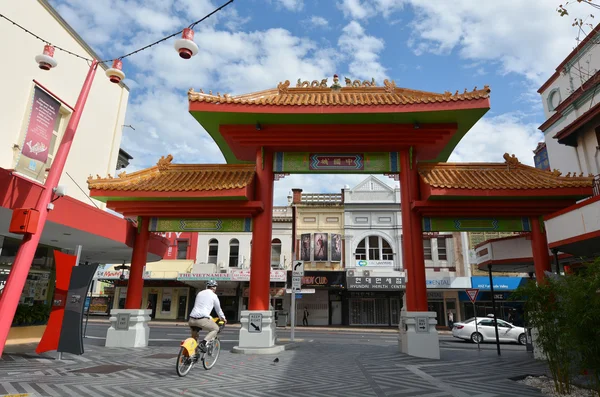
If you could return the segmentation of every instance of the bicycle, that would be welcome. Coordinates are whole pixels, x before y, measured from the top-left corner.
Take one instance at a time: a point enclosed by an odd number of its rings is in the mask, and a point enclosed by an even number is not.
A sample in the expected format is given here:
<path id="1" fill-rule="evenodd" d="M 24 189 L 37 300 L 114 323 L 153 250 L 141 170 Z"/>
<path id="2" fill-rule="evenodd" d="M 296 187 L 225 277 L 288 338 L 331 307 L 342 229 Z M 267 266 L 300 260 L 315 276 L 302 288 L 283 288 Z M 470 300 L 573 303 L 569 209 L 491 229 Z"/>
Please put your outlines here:
<path id="1" fill-rule="evenodd" d="M 220 353 L 221 346 L 219 336 L 225 325 L 225 323 L 217 318 L 213 318 L 211 319 L 219 325 L 219 330 L 217 336 L 211 341 L 206 344 L 206 352 L 196 352 L 199 342 L 200 335 L 199 333 L 197 339 L 191 337 L 181 342 L 180 349 L 177 359 L 176 370 L 179 377 L 183 377 L 187 375 L 195 364 L 199 361 L 201 361 L 205 370 L 210 370 L 216 363 Z"/>

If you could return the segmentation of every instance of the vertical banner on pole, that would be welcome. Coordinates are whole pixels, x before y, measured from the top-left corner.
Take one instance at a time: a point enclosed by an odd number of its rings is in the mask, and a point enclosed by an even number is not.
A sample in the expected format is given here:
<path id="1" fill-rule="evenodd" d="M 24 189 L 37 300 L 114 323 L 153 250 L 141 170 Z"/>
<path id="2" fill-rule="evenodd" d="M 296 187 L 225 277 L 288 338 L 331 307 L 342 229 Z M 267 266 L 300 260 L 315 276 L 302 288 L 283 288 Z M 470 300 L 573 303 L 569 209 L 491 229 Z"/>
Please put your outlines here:
<path id="1" fill-rule="evenodd" d="M 56 250 L 54 252 L 56 275 L 56 284 L 50 317 L 43 335 L 36 349 L 36 353 L 41 354 L 41 353 L 58 349 L 60 334 L 62 327 L 66 302 L 72 271 L 76 263 L 76 256 L 63 253 Z"/>

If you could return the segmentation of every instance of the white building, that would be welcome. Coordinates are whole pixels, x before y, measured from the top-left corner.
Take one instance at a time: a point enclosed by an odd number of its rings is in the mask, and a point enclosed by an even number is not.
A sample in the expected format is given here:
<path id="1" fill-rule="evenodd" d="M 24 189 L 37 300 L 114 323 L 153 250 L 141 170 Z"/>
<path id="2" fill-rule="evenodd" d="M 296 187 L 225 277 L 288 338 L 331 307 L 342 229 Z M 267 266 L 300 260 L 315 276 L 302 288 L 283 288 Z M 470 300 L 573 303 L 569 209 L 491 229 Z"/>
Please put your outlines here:
<path id="1" fill-rule="evenodd" d="M 347 249 L 345 253 L 346 259 L 348 297 L 349 325 L 394 325 L 398 324 L 405 279 L 402 257 L 402 227 L 400 207 L 400 188 L 392 188 L 375 177 L 370 176 L 352 189 L 344 189 L 344 232 Z M 468 276 L 468 255 L 464 255 L 465 250 L 460 233 L 442 233 L 433 235 L 426 235 L 424 239 L 424 253 L 428 290 L 428 298 L 429 310 L 438 312 L 438 324 L 446 325 L 446 314 L 451 311 L 456 322 L 461 315 L 458 303 L 458 291 L 471 286 Z M 396 280 L 401 280 L 401 284 L 396 284 Z"/>
<path id="2" fill-rule="evenodd" d="M 199 233 L 198 235 L 197 257 L 190 273 L 180 273 L 177 280 L 197 289 L 204 288 L 205 282 L 210 279 L 218 280 L 219 284 L 218 292 L 221 296 L 221 303 L 228 318 L 234 320 L 238 318 L 241 310 L 246 310 L 248 303 L 249 282 L 251 265 L 251 246 L 252 232 L 218 233 Z M 285 293 L 285 285 L 287 274 L 286 270 L 291 268 L 292 248 L 292 207 L 274 207 L 271 254 L 271 289 L 272 305 L 274 309 L 283 309 L 283 301 Z"/>
<path id="3" fill-rule="evenodd" d="M 3 94 L 0 99 L 0 193 L 0 294 L 11 270 L 22 235 L 8 233 L 13 210 L 20 208 L 34 208 L 42 191 L 47 171 L 51 167 L 89 68 L 87 62 L 57 49 L 53 57 L 59 65 L 47 71 L 39 68 L 34 58 L 43 53 L 44 43 L 4 19 L 0 19 L 0 52 L 3 56 L 0 72 Z M 54 201 L 54 208 L 49 214 L 21 301 L 22 306 L 46 305 L 48 309 L 54 293 L 53 274 L 53 249 L 74 251 L 77 245 L 82 245 L 81 261 L 92 263 L 112 263 L 130 260 L 132 250 L 128 236 L 136 229 L 133 223 L 104 211 L 104 204 L 88 197 L 86 181 L 89 175 L 115 174 L 130 90 L 124 83 L 112 84 L 105 75 L 106 65 L 99 65 L 59 184 L 66 187 L 66 195 Z M 2 14 L 48 41 L 89 59 L 98 59 L 97 55 L 63 19 L 46 0 L 3 1 Z M 151 237 L 149 260 L 158 260 L 161 255 L 161 238 Z"/>
<path id="4" fill-rule="evenodd" d="M 553 260 L 552 269 L 562 271 L 564 265 L 575 266 L 589 259 L 600 255 L 600 70 L 600 50 L 596 45 L 600 37 L 600 24 L 563 60 L 552 75 L 539 90 L 546 120 L 539 128 L 544 134 L 544 141 L 534 150 L 536 167 L 570 176 L 595 176 L 595 183 L 592 196 L 566 209 L 546 216 L 545 221 L 549 252 Z M 492 264 L 495 270 L 533 272 L 533 262 L 531 246 L 524 235 L 507 240 L 503 239 L 493 240 L 480 245 L 475 249 L 479 268 Z"/>

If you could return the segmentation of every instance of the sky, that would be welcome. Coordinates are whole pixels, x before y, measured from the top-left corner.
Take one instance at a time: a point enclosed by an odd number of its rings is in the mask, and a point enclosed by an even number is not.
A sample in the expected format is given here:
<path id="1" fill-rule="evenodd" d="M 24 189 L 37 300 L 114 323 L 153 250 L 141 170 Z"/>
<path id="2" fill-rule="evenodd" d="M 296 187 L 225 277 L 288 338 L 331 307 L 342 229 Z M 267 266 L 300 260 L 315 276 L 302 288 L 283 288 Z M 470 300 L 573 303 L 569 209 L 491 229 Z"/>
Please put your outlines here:
<path id="1" fill-rule="evenodd" d="M 533 150 L 544 137 L 537 127 L 544 121 L 542 102 L 537 91 L 576 44 L 577 30 L 571 25 L 572 17 L 588 15 L 593 9 L 577 2 L 569 7 L 570 16 L 560 17 L 556 11 L 559 0 L 235 0 L 232 4 L 195 28 L 195 41 L 200 49 L 198 55 L 189 60 L 180 59 L 173 46 L 174 38 L 124 60 L 125 82 L 131 89 L 125 125 L 132 125 L 136 130 L 124 127 L 121 147 L 133 156 L 128 172 L 153 166 L 162 155 L 173 154 L 175 163 L 225 163 L 224 158 L 210 137 L 188 112 L 187 91 L 192 88 L 235 95 L 274 88 L 282 81 L 331 79 L 334 74 L 361 80 L 374 78 L 379 86 L 386 79 L 394 80 L 399 87 L 444 93 L 489 85 L 491 89 L 491 109 L 468 133 L 450 157 L 450 161 L 501 162 L 504 152 L 515 154 L 523 163 L 533 165 Z M 63 17 L 102 58 L 114 58 L 179 30 L 212 11 L 227 0 L 49 0 Z M 275 205 L 285 205 L 291 188 L 302 188 L 306 192 L 339 192 L 344 185 L 355 186 L 367 175 L 291 175 L 275 183 Z M 394 185 L 393 180 L 379 175 L 387 184 Z"/>

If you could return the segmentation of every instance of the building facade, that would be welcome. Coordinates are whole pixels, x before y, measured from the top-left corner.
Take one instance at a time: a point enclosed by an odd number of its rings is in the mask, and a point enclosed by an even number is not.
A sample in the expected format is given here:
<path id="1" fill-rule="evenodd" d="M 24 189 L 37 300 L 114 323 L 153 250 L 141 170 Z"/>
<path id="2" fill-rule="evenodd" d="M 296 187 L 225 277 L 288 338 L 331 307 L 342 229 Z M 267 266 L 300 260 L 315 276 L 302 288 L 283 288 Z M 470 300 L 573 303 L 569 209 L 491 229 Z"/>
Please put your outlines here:
<path id="1" fill-rule="evenodd" d="M 121 217 L 105 212 L 105 204 L 87 196 L 86 182 L 89 175 L 115 174 L 119 157 L 122 132 L 129 96 L 129 88 L 123 83 L 113 84 L 105 76 L 106 65 L 102 64 L 98 69 L 60 180 L 60 186 L 65 188 L 66 194 L 53 202 L 54 208 L 49 213 L 13 323 L 25 327 L 31 318 L 38 324 L 46 322 L 54 292 L 54 250 L 73 253 L 81 246 L 80 262 L 101 264 L 130 259 L 132 251 L 130 236 L 136 226 Z M 4 192 L 0 200 L 0 296 L 10 273 L 22 236 L 8 232 L 13 210 L 20 208 L 34 208 L 43 190 L 43 184 L 51 167 L 88 71 L 85 61 L 57 50 L 54 56 L 59 65 L 49 71 L 41 70 L 34 58 L 43 52 L 44 43 L 3 20 L 0 24 L 0 34 L 7 39 L 0 41 L 0 53 L 10 54 L 10 61 L 0 65 L 4 95 L 0 99 L 2 109 L 0 143 L 0 191 Z M 63 19 L 46 0 L 25 0 L 18 2 L 8 2 L 3 7 L 2 14 L 18 23 L 26 23 L 26 27 L 44 27 L 36 32 L 52 42 L 88 58 L 99 59 L 97 55 Z M 158 260 L 165 248 L 163 239 L 152 236 L 148 260 Z"/>

